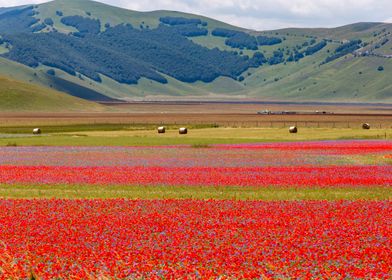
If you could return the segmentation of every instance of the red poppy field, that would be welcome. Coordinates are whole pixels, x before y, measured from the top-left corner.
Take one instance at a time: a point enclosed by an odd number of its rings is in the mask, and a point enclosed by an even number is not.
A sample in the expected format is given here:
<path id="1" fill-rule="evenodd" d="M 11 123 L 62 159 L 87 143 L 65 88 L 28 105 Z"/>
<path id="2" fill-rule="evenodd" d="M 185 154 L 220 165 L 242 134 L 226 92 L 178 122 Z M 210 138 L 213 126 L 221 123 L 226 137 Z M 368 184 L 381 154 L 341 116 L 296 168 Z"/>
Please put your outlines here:
<path id="1" fill-rule="evenodd" d="M 0 199 L 0 279 L 25 279 L 33 276 L 37 279 L 107 279 L 256 279 L 320 278 L 337 279 L 388 279 L 392 277 L 392 204 L 390 196 L 373 199 L 365 196 L 358 200 L 324 200 L 323 195 L 343 190 L 348 193 L 365 190 L 369 194 L 381 190 L 388 194 L 392 184 L 392 143 L 388 141 L 325 141 L 314 142 L 219 145 L 197 148 L 189 146 L 132 147 L 0 147 L 0 188 L 10 194 Z M 62 193 L 46 199 L 12 199 L 13 188 L 34 186 L 35 191 L 61 187 L 66 194 L 68 186 L 77 190 L 114 189 L 119 193 L 128 186 L 147 192 L 156 186 L 162 191 L 180 187 L 191 191 L 202 188 L 220 191 L 235 188 L 238 194 L 250 188 L 257 193 L 273 189 L 293 190 L 293 198 L 289 200 L 278 199 L 274 201 L 222 199 L 205 196 L 201 199 L 168 199 L 164 197 L 144 199 L 109 199 L 101 197 L 98 191 L 92 199 L 62 199 Z M 301 193 L 308 190 L 320 193 L 317 200 L 302 200 Z"/>
<path id="2" fill-rule="evenodd" d="M 59 277 L 65 279 L 80 279 L 106 277 L 117 279 L 130 279 L 228 278 L 232 279 L 277 278 L 357 278 L 386 279 L 391 277 L 392 257 L 391 253 L 392 219 L 392 202 L 328 202 L 322 201 L 298 202 L 216 201 L 175 200 L 143 201 L 117 200 L 90 200 L 80 201 L 46 200 L 16 201 L 2 200 L 0 204 L 1 238 L 2 242 L 0 247 L 2 278 L 27 278 L 32 271 L 40 278 L 49 279 Z"/>
<path id="3" fill-rule="evenodd" d="M 276 186 L 283 187 L 324 188 L 347 187 L 387 187 L 392 185 L 392 167 L 388 158 L 392 149 L 391 142 L 375 141 L 331 141 L 326 142 L 226 145 L 219 145 L 198 149 L 187 146 L 148 147 L 9 147 L 0 149 L 0 184 L 24 184 L 47 185 L 59 184 L 82 185 L 126 185 L 149 186 L 153 185 L 166 186 L 220 186 L 267 187 Z"/>

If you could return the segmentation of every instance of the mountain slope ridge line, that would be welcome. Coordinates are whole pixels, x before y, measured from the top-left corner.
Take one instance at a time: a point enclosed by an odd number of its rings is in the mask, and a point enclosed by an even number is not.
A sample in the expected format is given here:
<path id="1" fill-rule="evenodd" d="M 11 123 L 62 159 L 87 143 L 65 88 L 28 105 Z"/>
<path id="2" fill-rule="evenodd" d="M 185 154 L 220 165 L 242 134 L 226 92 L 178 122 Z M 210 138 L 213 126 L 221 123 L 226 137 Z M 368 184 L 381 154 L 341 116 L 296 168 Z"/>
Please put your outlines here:
<path id="1" fill-rule="evenodd" d="M 14 79 L 21 77 L 23 81 L 31 81 L 42 86 L 51 87 L 85 99 L 96 101 L 90 92 L 95 92 L 105 98 L 123 101 L 173 99 L 187 100 L 192 99 L 296 101 L 305 102 L 392 103 L 392 86 L 388 78 L 392 69 L 392 24 L 382 23 L 358 23 L 335 28 L 290 28 L 271 31 L 254 31 L 232 26 L 203 16 L 171 11 L 136 12 L 88 0 L 56 0 L 42 4 L 10 8 L 0 14 L 0 70 L 0 74 L 7 75 L 9 64 L 13 61 Z M 60 85 L 52 80 L 66 81 Z"/>

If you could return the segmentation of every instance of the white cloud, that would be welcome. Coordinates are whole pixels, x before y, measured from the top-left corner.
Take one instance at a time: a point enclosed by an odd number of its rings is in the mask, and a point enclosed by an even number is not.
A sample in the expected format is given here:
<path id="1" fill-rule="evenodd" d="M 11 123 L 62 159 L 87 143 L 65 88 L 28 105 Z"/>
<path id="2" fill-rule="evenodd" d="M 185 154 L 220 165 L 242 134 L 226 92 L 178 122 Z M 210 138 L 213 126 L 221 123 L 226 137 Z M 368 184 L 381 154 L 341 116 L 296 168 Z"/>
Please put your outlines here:
<path id="1" fill-rule="evenodd" d="M 101 0 L 109 4 L 116 4 L 130 9 L 147 11 L 156 9 L 177 10 L 209 16 L 232 24 L 249 28 L 261 30 L 288 27 L 317 27 L 322 26 L 329 27 L 363 21 L 383 21 L 390 16 L 390 11 L 392 11 L 392 0 L 235 0 L 156 0 L 134 1 L 120 0 L 116 1 L 110 0 Z"/>
<path id="2" fill-rule="evenodd" d="M 49 1 L 41 0 L 34 0 L 30 1 L 26 0 L 20 1 L 22 0 L 0 0 L 0 7 L 8 7 L 24 5 L 29 4 L 37 4 L 47 2 Z"/>
<path id="3" fill-rule="evenodd" d="M 261 30 L 288 27 L 329 27 L 363 21 L 392 21 L 390 17 L 392 9 L 392 0 L 235 0 L 146 0 L 142 1 L 138 0 L 97 0 L 101 2 L 134 10 L 147 11 L 162 9 L 167 10 L 175 10 L 204 15 L 236 25 L 249 28 Z M 0 6 L 10 6 L 31 3 L 41 3 L 46 1 L 34 0 L 0 0 Z"/>

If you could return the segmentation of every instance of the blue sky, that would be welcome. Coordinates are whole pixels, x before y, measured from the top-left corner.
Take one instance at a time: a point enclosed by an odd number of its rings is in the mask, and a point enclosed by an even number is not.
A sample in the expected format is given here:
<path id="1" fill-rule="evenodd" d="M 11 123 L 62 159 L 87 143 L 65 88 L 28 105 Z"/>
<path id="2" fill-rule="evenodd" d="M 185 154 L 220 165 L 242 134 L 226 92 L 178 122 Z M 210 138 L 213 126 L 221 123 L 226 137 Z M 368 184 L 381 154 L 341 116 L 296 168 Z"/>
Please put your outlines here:
<path id="1" fill-rule="evenodd" d="M 141 0 L 98 0 L 101 2 L 112 5 L 139 11 L 147 11 L 160 9 L 181 11 L 203 15 L 227 22 L 239 26 L 259 30 L 275 29 L 287 27 L 332 27 L 362 21 L 371 21 L 392 22 L 392 0 Z M 42 3 L 48 1 L 34 0 L 0 0 L 0 6 L 13 6 L 25 4 Z"/>

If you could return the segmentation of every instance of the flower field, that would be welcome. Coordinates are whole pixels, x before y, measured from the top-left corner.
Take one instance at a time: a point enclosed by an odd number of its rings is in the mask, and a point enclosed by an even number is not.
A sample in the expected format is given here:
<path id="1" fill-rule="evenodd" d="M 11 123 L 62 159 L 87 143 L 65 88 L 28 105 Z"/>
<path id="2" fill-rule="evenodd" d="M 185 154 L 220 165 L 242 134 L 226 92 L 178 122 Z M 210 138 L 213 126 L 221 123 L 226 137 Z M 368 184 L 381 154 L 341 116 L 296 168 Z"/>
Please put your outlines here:
<path id="1" fill-rule="evenodd" d="M 372 200 L 301 200 L 300 196 L 294 200 L 280 200 L 270 201 L 222 199 L 126 199 L 10 199 L 5 196 L 0 199 L 0 279 L 27 279 L 33 276 L 37 279 L 199 279 L 392 279 L 392 201 L 387 198 Z M 387 141 L 325 141 L 319 142 L 277 143 L 203 146 L 111 147 L 0 147 L 0 189 L 11 192 L 14 187 L 23 193 L 23 186 L 32 186 L 37 190 L 59 186 L 64 193 L 72 189 L 114 189 L 120 193 L 128 186 L 135 186 L 143 191 L 156 186 L 162 191 L 176 186 L 190 190 L 216 188 L 217 192 L 235 187 L 238 193 L 251 187 L 254 192 L 274 189 L 320 191 L 321 196 L 327 192 L 365 190 L 370 193 L 380 188 L 388 192 L 392 186 L 392 143 Z"/>
<path id="2" fill-rule="evenodd" d="M 392 146 L 391 142 L 375 141 L 332 141 L 326 142 L 229 145 L 220 145 L 198 149 L 187 146 L 153 147 L 44 147 L 0 148 L 0 184 L 48 184 L 129 185 L 148 186 L 152 185 L 167 186 L 237 186 L 268 187 L 272 186 L 289 187 L 385 187 L 392 186 L 392 167 L 385 156 L 391 154 Z"/>
<path id="3" fill-rule="evenodd" d="M 176 168 L 154 167 L 135 167 L 131 168 L 119 167 L 50 167 L 46 166 L 32 167 L 12 167 L 0 167 L 0 182 L 7 184 L 68 184 L 81 185 L 85 184 L 110 185 L 132 185 L 197 186 L 231 186 L 264 187 L 274 186 L 295 187 L 331 187 L 387 187 L 392 185 L 392 166 L 359 166 L 339 167 L 335 166 L 321 167 L 308 167 L 304 166 L 294 167 L 237 168 Z"/>
<path id="4" fill-rule="evenodd" d="M 49 146 L 23 147 L 0 147 L 0 166 L 12 166 L 79 166 L 87 167 L 98 166 L 131 167 L 137 166 L 152 167 L 255 167 L 270 166 L 304 166 L 349 165 L 353 163 L 353 159 L 360 159 L 387 156 L 391 156 L 392 150 L 392 143 L 388 141 L 323 141 L 319 142 L 297 142 L 227 145 L 212 145 L 205 148 L 195 148 L 183 145 L 175 146 L 129 147 L 53 147 Z M 381 165 L 378 160 L 374 165 Z"/>
<path id="5" fill-rule="evenodd" d="M 1 200 L 0 205 L 0 239 L 8 241 L 0 246 L 0 263 L 3 278 L 27 278 L 31 271 L 44 279 L 59 277 L 66 279 L 76 279 L 97 278 L 101 276 L 120 279 L 126 278 L 171 279 L 186 278 L 259 278 L 308 278 L 313 277 L 334 278 L 369 278 L 388 279 L 392 272 L 391 238 L 392 234 L 392 202 L 262 202 L 170 200 L 152 201 L 109 200 L 105 201 L 77 201 L 47 200 L 17 201 Z"/>

